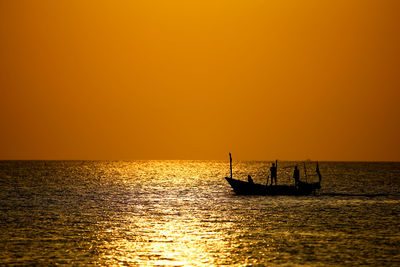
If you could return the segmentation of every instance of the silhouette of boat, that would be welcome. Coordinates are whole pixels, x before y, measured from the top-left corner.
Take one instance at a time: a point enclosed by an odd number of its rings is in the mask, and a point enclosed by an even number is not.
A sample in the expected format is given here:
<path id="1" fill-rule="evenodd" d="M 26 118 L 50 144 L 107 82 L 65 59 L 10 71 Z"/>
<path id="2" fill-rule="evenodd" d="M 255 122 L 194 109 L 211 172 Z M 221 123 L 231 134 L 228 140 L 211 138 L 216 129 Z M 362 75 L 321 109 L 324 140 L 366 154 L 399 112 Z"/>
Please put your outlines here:
<path id="1" fill-rule="evenodd" d="M 318 161 L 316 167 L 316 172 L 320 181 L 314 182 L 311 183 L 298 180 L 295 185 L 267 185 L 257 184 L 253 182 L 249 175 L 249 181 L 244 181 L 232 178 L 232 159 L 230 154 L 231 177 L 225 177 L 225 178 L 232 188 L 236 194 L 241 195 L 309 195 L 314 193 L 321 188 L 321 175 L 319 171 Z"/>
<path id="2" fill-rule="evenodd" d="M 309 183 L 300 181 L 297 186 L 293 185 L 265 185 L 248 182 L 243 181 L 235 179 L 229 177 L 225 177 L 225 178 L 231 186 L 235 193 L 241 195 L 309 195 L 316 192 L 316 190 L 321 189 L 320 182 Z"/>

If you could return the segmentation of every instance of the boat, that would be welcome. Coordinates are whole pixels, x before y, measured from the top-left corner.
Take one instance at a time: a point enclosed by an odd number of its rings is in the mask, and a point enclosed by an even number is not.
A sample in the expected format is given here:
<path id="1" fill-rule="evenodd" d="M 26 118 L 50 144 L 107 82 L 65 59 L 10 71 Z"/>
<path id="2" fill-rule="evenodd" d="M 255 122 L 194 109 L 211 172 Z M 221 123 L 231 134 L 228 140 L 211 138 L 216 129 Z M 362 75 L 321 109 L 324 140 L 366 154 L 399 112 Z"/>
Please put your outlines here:
<path id="1" fill-rule="evenodd" d="M 321 188 L 320 182 L 309 183 L 300 181 L 297 186 L 295 185 L 265 185 L 248 182 L 243 181 L 228 177 L 224 177 L 228 182 L 236 194 L 241 195 L 309 195 L 314 193 Z"/>
<path id="2" fill-rule="evenodd" d="M 319 179 L 319 182 L 306 182 L 298 180 L 294 185 L 268 185 L 268 179 L 266 185 L 254 183 L 249 175 L 249 181 L 244 181 L 232 178 L 232 158 L 229 152 L 230 158 L 230 172 L 231 176 L 225 178 L 232 188 L 235 193 L 239 195 L 292 195 L 297 196 L 315 194 L 321 187 L 321 179 L 322 177 L 320 173 L 319 168 L 318 161 L 316 164 L 316 173 Z"/>

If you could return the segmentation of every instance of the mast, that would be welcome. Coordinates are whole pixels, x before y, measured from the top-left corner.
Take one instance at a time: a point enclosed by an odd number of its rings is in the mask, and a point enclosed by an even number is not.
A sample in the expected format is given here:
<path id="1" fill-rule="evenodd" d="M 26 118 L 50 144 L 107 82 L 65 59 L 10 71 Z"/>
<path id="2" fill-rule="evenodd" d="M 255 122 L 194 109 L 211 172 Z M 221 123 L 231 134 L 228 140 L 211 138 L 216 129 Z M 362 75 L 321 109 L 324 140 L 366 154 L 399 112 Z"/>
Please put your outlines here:
<path id="1" fill-rule="evenodd" d="M 321 174 L 319 169 L 319 165 L 317 161 L 316 170 L 316 172 L 318 176 L 319 180 L 319 183 L 321 183 Z"/>
<path id="2" fill-rule="evenodd" d="M 230 161 L 230 178 L 232 178 L 232 159 L 231 154 L 229 151 Z"/>

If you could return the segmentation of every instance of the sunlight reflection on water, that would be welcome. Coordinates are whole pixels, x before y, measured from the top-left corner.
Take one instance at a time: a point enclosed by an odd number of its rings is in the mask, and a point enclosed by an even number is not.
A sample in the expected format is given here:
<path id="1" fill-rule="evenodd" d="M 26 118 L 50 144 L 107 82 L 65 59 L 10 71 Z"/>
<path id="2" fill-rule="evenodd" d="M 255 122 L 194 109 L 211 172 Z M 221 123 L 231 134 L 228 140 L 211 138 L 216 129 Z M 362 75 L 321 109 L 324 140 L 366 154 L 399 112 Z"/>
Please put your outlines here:
<path id="1" fill-rule="evenodd" d="M 103 161 L 29 162 L 0 162 L 1 186 L 0 198 L 1 209 L 0 262 L 11 264 L 89 264 L 112 265 L 128 264 L 137 265 L 242 265 L 257 264 L 290 265 L 375 264 L 384 265 L 399 262 L 400 228 L 400 196 L 400 163 L 321 163 L 321 171 L 324 175 L 321 196 L 285 197 L 235 196 L 223 177 L 229 173 L 229 163 L 210 161 L 161 161 L 107 162 Z M 268 162 L 238 162 L 234 167 L 234 175 L 245 178 L 250 173 L 256 182 L 264 184 Z M 291 183 L 290 171 L 280 170 L 278 182 Z M 367 197 L 362 194 L 384 194 L 377 197 Z M 323 193 L 343 193 L 336 196 Z M 282 162 L 281 166 L 293 164 Z"/>

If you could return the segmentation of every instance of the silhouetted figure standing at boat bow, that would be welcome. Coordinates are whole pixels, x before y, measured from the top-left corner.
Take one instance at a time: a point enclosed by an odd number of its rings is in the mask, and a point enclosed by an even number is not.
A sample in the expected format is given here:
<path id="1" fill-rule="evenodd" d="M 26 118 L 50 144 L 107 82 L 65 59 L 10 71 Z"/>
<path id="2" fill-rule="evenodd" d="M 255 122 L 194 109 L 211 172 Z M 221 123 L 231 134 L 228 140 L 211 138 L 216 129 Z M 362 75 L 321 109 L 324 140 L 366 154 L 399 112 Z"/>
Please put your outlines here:
<path id="1" fill-rule="evenodd" d="M 275 185 L 277 185 L 277 166 L 275 166 L 275 163 L 272 163 L 272 167 L 270 167 L 271 179 L 271 186 L 273 183 L 275 179 Z"/>

